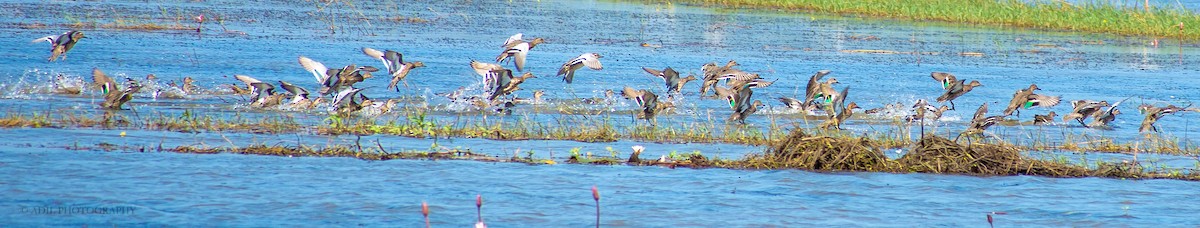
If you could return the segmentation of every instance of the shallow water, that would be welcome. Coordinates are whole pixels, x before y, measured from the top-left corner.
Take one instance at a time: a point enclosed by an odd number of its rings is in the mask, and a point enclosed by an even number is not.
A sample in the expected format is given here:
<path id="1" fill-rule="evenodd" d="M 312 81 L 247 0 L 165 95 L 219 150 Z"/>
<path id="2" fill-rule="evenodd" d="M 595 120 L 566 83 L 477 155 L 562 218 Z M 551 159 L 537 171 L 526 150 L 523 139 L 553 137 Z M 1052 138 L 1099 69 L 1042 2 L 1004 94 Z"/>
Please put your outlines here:
<path id="1" fill-rule="evenodd" d="M 593 184 L 601 190 L 602 223 L 613 226 L 770 226 L 825 225 L 886 226 L 904 224 L 944 226 L 984 225 L 986 212 L 999 211 L 1007 214 L 996 215 L 997 226 L 1077 226 L 1148 225 L 1191 226 L 1200 225 L 1191 215 L 1200 212 L 1190 205 L 1196 183 L 1164 180 L 1136 181 L 1089 178 L 1063 179 L 1018 176 L 989 178 L 919 174 L 851 173 L 820 174 L 801 171 L 752 171 L 713 169 L 672 169 L 650 167 L 555 165 L 530 166 L 521 164 L 454 161 L 366 161 L 344 158 L 289 158 L 222 154 L 206 155 L 164 153 L 74 152 L 48 148 L 34 152 L 24 148 L 3 147 L 0 192 L 4 192 L 2 211 L 17 211 L 24 207 L 53 206 L 98 207 L 134 207 L 133 213 L 112 215 L 35 215 L 5 212 L 3 220 L 15 225 L 184 225 L 219 224 L 233 226 L 267 226 L 317 224 L 348 226 L 417 226 L 422 222 L 418 204 L 423 201 L 430 203 L 433 226 L 466 226 L 474 222 L 473 195 L 484 195 L 484 220 L 493 226 L 590 226 L 594 220 L 589 188 Z"/>
<path id="2" fill-rule="evenodd" d="M 141 79 L 152 72 L 163 83 L 191 75 L 200 87 L 216 91 L 235 81 L 230 75 L 245 74 L 267 81 L 284 80 L 313 88 L 313 78 L 297 64 L 296 56 L 305 55 L 333 67 L 350 64 L 379 66 L 377 61 L 361 54 L 360 47 L 399 50 L 407 61 L 423 61 L 428 67 L 415 69 L 404 92 L 387 91 L 385 79 L 372 79 L 359 84 L 372 99 L 405 98 L 404 107 L 429 107 L 432 120 L 447 123 L 485 118 L 476 111 L 438 95 L 466 86 L 470 96 L 479 93 L 479 79 L 467 65 L 470 59 L 491 61 L 505 38 L 518 32 L 548 40 L 530 53 L 527 71 L 536 74 L 516 95 L 529 98 L 533 90 L 547 90 L 544 104 L 518 106 L 511 116 L 489 116 L 490 120 L 559 123 L 564 119 L 611 119 L 614 125 L 646 124 L 630 120 L 633 103 L 618 99 L 599 105 L 579 105 L 576 99 L 602 97 L 603 91 L 628 86 L 664 93 L 661 80 L 645 74 L 640 67 L 671 68 L 698 75 L 701 63 L 737 60 L 742 69 L 779 82 L 754 93 L 770 107 L 746 120 L 751 128 L 764 129 L 772 123 L 815 127 L 773 99 L 780 96 L 795 97 L 810 74 L 824 68 L 852 91 L 848 98 L 866 108 L 935 98 L 942 90 L 928 75 L 932 71 L 945 71 L 986 84 L 955 101 L 957 108 L 935 125 L 940 135 L 960 132 L 978 105 L 991 102 L 991 115 L 999 112 L 1015 90 L 1036 82 L 1046 94 L 1074 99 L 1130 100 L 1110 131 L 1062 123 L 1049 126 L 998 126 L 990 130 L 1008 141 L 1060 140 L 1068 134 L 1106 136 L 1122 141 L 1139 140 L 1136 104 L 1168 102 L 1185 106 L 1197 99 L 1197 45 L 1145 38 L 829 16 L 701 9 L 686 6 L 603 2 L 389 1 L 350 5 L 303 2 L 16 2 L 0 3 L 0 44 L 0 83 L 1 103 L 9 113 L 81 113 L 98 115 L 99 94 L 90 90 L 79 96 L 55 95 L 46 83 L 62 73 L 72 84 L 89 80 L 93 66 L 115 76 Z M 1000 223 L 1056 226 L 1123 225 L 1197 225 L 1187 197 L 1194 182 L 1020 177 L 983 178 L 918 174 L 827 174 L 792 171 L 693 170 L 646 167 L 554 165 L 547 166 L 457 161 L 363 161 L 345 158 L 292 158 L 219 154 L 126 153 L 162 145 L 241 146 L 251 144 L 351 144 L 358 138 L 317 136 L 307 132 L 273 135 L 210 132 L 178 133 L 124 129 L 2 129 L 0 133 L 12 141 L 0 145 L 0 162 L 1 210 L 20 211 L 20 206 L 133 206 L 137 211 L 130 215 L 33 215 L 9 212 L 1 221 L 32 225 L 123 224 L 221 224 L 249 226 L 306 224 L 415 226 L 421 221 L 416 205 L 425 200 L 432 205 L 434 225 L 471 225 L 471 195 L 484 194 L 486 221 L 494 226 L 591 225 L 593 213 L 587 190 L 592 184 L 601 187 L 605 225 L 648 226 L 880 225 L 919 224 L 946 226 L 983 225 L 985 212 L 1002 211 Z M 506 141 L 471 139 L 419 139 L 371 135 L 360 140 L 395 150 L 420 150 L 432 147 L 463 148 L 501 157 L 532 149 L 537 157 L 564 159 L 572 148 L 607 156 L 609 147 L 626 157 L 631 145 L 646 145 L 648 157 L 696 151 L 729 159 L 760 152 L 763 148 L 714 144 L 662 144 L 638 142 Z M 142 92 L 125 116 L 178 116 L 185 111 L 224 118 L 291 118 L 301 123 L 322 124 L 328 111 L 293 112 L 245 108 L 243 96 L 194 94 L 186 99 L 154 99 Z M 145 31 L 90 29 L 64 62 L 46 63 L 47 43 L 27 44 L 32 38 L 61 33 L 73 22 L 113 23 L 117 20 L 192 25 L 190 18 L 202 12 L 211 19 L 199 34 L 192 30 Z M 659 125 L 680 126 L 696 122 L 721 127 L 729 111 L 722 100 L 699 99 L 695 81 L 672 99 L 681 107 L 659 117 Z M 586 51 L 603 54 L 604 71 L 581 69 L 569 87 L 553 74 L 560 64 Z M 1192 144 L 1200 129 L 1189 125 L 1198 114 L 1188 113 L 1159 120 L 1160 134 Z M 860 115 L 845 126 L 853 134 L 893 130 L 889 120 L 895 116 Z M 1150 156 L 1149 160 L 1172 167 L 1194 167 L 1194 157 Z M 1054 153 L 1058 156 L 1116 161 L 1132 159 L 1129 155 Z M 1063 103 L 1053 108 L 1022 110 L 1021 121 L 1049 111 L 1068 112 L 1071 106 Z M 559 115 L 564 107 L 605 111 L 599 115 Z M 429 23 L 393 22 L 394 17 L 418 17 Z M 852 50 L 886 50 L 901 54 L 864 54 Z M 101 142 L 118 146 L 117 152 L 101 152 Z M 378 121 L 401 120 L 406 117 L 387 113 Z M 223 27 L 212 21 L 224 17 Z"/>

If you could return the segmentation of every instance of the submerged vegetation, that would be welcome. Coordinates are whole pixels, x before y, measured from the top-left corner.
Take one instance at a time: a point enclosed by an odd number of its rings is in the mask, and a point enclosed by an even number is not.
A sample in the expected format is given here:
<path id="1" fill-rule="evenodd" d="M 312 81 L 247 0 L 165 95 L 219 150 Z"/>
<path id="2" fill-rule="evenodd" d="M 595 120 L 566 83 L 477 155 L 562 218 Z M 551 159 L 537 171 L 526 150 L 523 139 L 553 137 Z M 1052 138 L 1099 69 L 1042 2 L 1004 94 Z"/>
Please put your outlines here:
<path id="1" fill-rule="evenodd" d="M 1163 8 L 1152 6 L 1123 6 L 1116 3 L 1098 2 L 1070 3 L 1062 1 L 982 0 L 952 0 L 930 1 L 892 0 L 864 0 L 852 1 L 830 0 L 676 0 L 667 2 L 677 2 L 716 6 L 741 8 L 772 9 L 787 11 L 806 11 L 839 14 L 849 14 L 920 21 L 942 21 L 946 22 L 1031 28 L 1145 36 L 1160 38 L 1173 38 L 1193 40 L 1200 39 L 1200 30 L 1186 29 L 1188 25 L 1200 27 L 1200 14 L 1177 8 Z"/>

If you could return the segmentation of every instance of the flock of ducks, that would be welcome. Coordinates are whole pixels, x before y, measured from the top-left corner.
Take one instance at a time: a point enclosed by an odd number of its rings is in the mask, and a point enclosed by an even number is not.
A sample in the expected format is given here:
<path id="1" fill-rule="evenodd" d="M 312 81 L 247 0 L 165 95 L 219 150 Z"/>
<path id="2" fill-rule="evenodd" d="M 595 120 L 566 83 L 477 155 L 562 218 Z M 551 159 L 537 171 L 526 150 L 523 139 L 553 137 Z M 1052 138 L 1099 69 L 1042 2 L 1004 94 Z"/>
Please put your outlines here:
<path id="1" fill-rule="evenodd" d="M 380 72 L 376 67 L 351 64 L 338 68 L 331 68 L 309 57 L 298 56 L 299 65 L 314 76 L 318 96 L 313 97 L 306 87 L 284 81 L 268 82 L 244 75 L 234 75 L 244 86 L 230 86 L 234 94 L 250 94 L 249 107 L 262 108 L 285 107 L 310 110 L 328 102 L 331 112 L 345 116 L 368 108 L 384 114 L 397 105 L 398 100 L 375 101 L 363 94 L 364 88 L 355 87 L 356 83 L 373 78 L 373 73 Z M 737 61 L 730 60 L 723 65 L 708 62 L 700 67 L 704 75 L 681 77 L 678 71 L 670 67 L 662 69 L 643 67 L 644 72 L 663 80 L 666 94 L 679 94 L 688 82 L 701 80 L 700 93 L 701 97 L 717 97 L 726 101 L 731 111 L 728 121 L 744 124 L 747 118 L 764 107 L 764 103 L 753 98 L 755 89 L 768 87 L 777 81 L 764 79 L 757 74 L 739 70 Z M 524 69 L 529 52 L 546 41 L 542 38 L 527 40 L 519 33 L 506 39 L 494 63 L 471 60 L 469 65 L 481 78 L 485 93 L 467 98 L 480 109 L 506 113 L 521 100 L 513 95 L 525 81 L 537 77 Z M 822 70 L 810 75 L 803 98 L 780 97 L 776 99 L 789 108 L 805 114 L 823 116 L 820 128 L 839 129 L 861 107 L 854 102 L 846 103 L 850 86 L 836 89 L 837 79 L 828 76 L 832 71 Z M 1008 121 L 1011 116 L 1020 117 L 1021 110 L 1036 107 L 1052 107 L 1061 103 L 1061 97 L 1042 94 L 1035 83 L 1026 88 L 1018 89 L 1000 115 L 989 115 L 987 102 L 978 107 L 963 135 L 976 135 L 1001 122 Z M 950 104 L 937 107 L 922 99 L 911 106 L 913 114 L 902 118 L 909 122 L 939 119 L 946 111 L 955 110 L 954 100 L 984 85 L 977 80 L 967 81 L 947 72 L 932 72 L 931 77 L 945 90 L 935 100 Z M 1082 100 L 1071 101 L 1072 111 L 1063 116 L 1062 121 L 1068 123 L 1075 121 L 1086 127 L 1105 127 L 1121 113 L 1118 108 L 1126 99 L 1111 104 L 1106 101 Z M 411 72 L 426 65 L 419 61 L 406 61 L 400 52 L 363 47 L 362 54 L 380 61 L 390 78 L 387 89 L 401 92 L 399 85 L 409 86 L 405 79 Z M 105 96 L 101 108 L 118 110 L 144 87 L 135 80 L 127 78 L 121 85 L 98 69 L 93 69 L 93 83 Z M 619 92 L 622 97 L 635 101 L 638 108 L 634 117 L 656 124 L 655 118 L 661 111 L 675 107 L 651 91 L 626 86 Z M 571 83 L 579 69 L 603 70 L 599 53 L 584 53 L 563 63 L 556 74 L 566 83 Z M 1144 116 L 1139 132 L 1158 131 L 1155 122 L 1166 115 L 1191 111 L 1200 112 L 1197 108 L 1169 105 L 1161 107 L 1145 104 L 1137 108 Z M 66 60 L 66 55 L 84 35 L 77 30 L 39 38 L 33 42 L 48 41 L 52 46 L 49 61 Z M 1032 124 L 1052 124 L 1058 114 L 1052 112 L 1034 115 Z M 192 78 L 184 78 L 182 84 L 170 84 L 187 93 L 195 90 Z M 864 111 L 869 114 L 902 108 L 900 103 Z M 534 91 L 534 99 L 540 99 L 544 91 Z M 509 61 L 519 74 L 504 66 Z M 277 92 L 275 83 L 284 90 Z"/>

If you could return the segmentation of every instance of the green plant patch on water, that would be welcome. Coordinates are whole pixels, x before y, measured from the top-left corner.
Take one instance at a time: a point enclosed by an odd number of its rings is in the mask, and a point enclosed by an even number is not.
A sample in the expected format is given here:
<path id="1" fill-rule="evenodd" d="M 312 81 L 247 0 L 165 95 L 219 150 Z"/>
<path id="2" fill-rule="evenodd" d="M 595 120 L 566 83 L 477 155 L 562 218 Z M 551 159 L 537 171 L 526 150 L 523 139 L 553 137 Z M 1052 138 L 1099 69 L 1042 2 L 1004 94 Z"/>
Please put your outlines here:
<path id="1" fill-rule="evenodd" d="M 744 8 L 802 12 L 860 15 L 874 17 L 902 19 L 916 21 L 940 21 L 956 23 L 1044 29 L 1156 37 L 1178 38 L 1192 40 L 1200 39 L 1200 31 L 1188 26 L 1200 26 L 1200 15 L 1185 9 L 1148 6 L 1123 6 L 1101 1 L 1077 3 L 1061 1 L 989 0 L 951 0 L 929 1 L 902 0 L 722 0 L 645 0 L 641 2 L 664 3 L 680 3 L 714 7 Z"/>

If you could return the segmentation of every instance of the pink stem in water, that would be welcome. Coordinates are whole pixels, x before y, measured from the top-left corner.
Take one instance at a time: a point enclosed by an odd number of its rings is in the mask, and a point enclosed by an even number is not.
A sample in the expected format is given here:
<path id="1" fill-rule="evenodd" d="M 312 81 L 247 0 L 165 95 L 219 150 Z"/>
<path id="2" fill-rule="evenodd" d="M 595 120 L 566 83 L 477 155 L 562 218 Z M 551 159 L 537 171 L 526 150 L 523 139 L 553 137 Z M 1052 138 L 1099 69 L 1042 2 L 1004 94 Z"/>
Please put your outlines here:
<path id="1" fill-rule="evenodd" d="M 593 186 L 592 190 L 592 194 L 594 199 L 596 203 L 596 227 L 599 228 L 600 226 L 600 204 L 599 206 L 600 195 L 596 186 Z"/>

